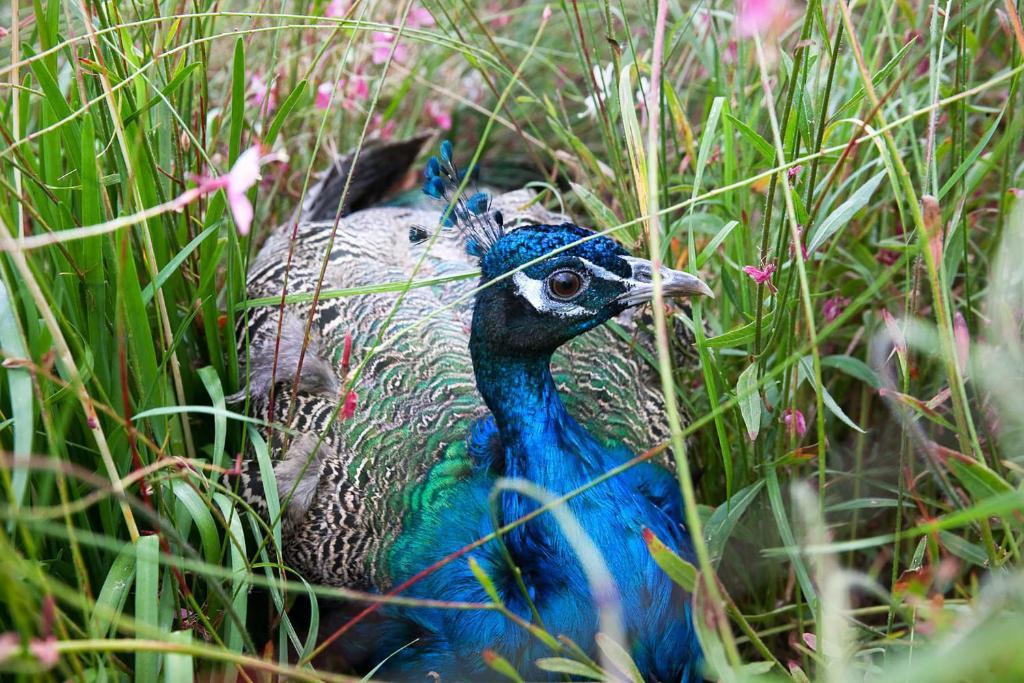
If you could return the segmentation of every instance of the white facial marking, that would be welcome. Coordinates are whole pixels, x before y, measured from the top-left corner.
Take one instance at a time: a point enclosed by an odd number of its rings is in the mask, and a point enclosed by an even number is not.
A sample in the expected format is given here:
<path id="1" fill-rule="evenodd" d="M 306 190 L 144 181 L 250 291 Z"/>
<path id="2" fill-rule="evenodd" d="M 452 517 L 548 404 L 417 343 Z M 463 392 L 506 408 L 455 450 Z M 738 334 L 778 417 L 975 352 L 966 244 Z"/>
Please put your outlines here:
<path id="1" fill-rule="evenodd" d="M 513 276 L 513 282 L 516 287 L 517 294 L 527 301 L 539 312 L 550 313 L 559 317 L 574 317 L 592 315 L 593 311 L 570 302 L 559 301 L 549 297 L 544 281 L 531 278 L 523 271 L 518 271 Z"/>
<path id="2" fill-rule="evenodd" d="M 586 266 L 589 271 L 592 275 L 601 279 L 613 282 L 622 283 L 627 282 L 627 279 L 620 276 L 604 268 L 585 259 L 580 259 Z"/>

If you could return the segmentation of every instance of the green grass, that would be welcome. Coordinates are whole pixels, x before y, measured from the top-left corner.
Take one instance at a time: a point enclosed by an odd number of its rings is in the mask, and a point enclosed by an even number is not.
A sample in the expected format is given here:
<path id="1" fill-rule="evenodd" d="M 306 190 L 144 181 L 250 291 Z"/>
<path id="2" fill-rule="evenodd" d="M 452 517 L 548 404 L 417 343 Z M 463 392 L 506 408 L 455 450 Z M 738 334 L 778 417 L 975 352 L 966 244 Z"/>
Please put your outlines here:
<path id="1" fill-rule="evenodd" d="M 405 26 L 405 3 L 357 2 L 343 20 L 324 18 L 325 3 L 82 3 L 15 0 L 0 15 L 0 207 L 0 635 L 6 642 L 59 652 L 57 663 L 0 644 L 0 675 L 85 680 L 191 680 L 194 671 L 255 678 L 280 673 L 303 681 L 335 677 L 305 663 L 318 644 L 285 611 L 297 596 L 377 598 L 306 584 L 281 562 L 279 523 L 253 515 L 220 476 L 248 445 L 269 466 L 260 431 L 224 404 L 239 383 L 234 322 L 247 311 L 243 274 L 263 234 L 289 217 L 331 149 L 354 148 L 387 126 L 399 138 L 433 125 L 426 103 L 453 114 L 451 137 L 490 160 L 526 161 L 547 179 L 541 200 L 670 264 L 702 273 L 718 297 L 669 318 L 655 307 L 659 367 L 670 409 L 673 448 L 697 546 L 700 574 L 663 553 L 658 561 L 678 580 L 694 583 L 701 634 L 710 665 L 720 679 L 1021 680 L 1024 676 L 1024 584 L 1020 552 L 1024 522 L 1024 334 L 1024 202 L 1013 189 L 1022 186 L 1021 50 L 1024 32 L 1011 2 L 827 2 L 812 0 L 760 38 L 736 36 L 730 4 L 659 3 L 559 2 L 544 22 L 541 5 L 427 0 L 435 26 Z M 170 210 L 195 177 L 226 173 L 241 152 L 257 142 L 288 154 L 250 194 L 257 210 L 252 236 L 239 237 L 221 192 Z M 341 95 L 327 111 L 314 106 L 317 86 L 352 76 L 355 64 L 368 79 L 368 97 Z M 678 323 L 695 330 L 697 365 L 674 368 L 667 361 Z M 401 31 L 406 54 L 373 64 L 374 31 Z M 592 672 L 597 664 L 555 643 L 548 667 Z M 264 113 L 251 96 L 252 75 L 276 82 L 277 106 Z M 630 664 L 607 643 L 601 660 L 628 674 Z M 770 266 L 771 284 L 757 284 L 742 268 Z M 659 73 L 660 98 L 651 113 L 642 105 Z M 494 658 L 495 671 L 514 679 L 512 665 Z M 807 434 L 789 428 L 798 410 Z M 383 282 L 375 291 L 399 290 L 407 284 Z"/>

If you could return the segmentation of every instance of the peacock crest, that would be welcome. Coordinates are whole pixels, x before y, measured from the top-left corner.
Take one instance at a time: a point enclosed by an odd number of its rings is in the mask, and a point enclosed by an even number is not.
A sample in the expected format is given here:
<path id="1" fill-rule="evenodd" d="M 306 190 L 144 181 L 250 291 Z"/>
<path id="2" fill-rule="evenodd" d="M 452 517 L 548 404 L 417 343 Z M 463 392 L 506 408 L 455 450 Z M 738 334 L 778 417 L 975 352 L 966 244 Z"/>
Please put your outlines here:
<path id="1" fill-rule="evenodd" d="M 453 158 L 453 145 L 448 139 L 440 144 L 439 156 L 433 156 L 428 160 L 424 172 L 423 193 L 432 198 L 445 202 L 440 221 L 441 227 L 457 229 L 464 241 L 467 253 L 479 259 L 483 257 L 505 233 L 503 216 L 500 211 L 492 210 L 491 197 L 488 193 L 477 189 L 478 166 L 472 165 L 470 169 L 459 169 Z M 414 226 L 410 231 L 410 240 L 415 243 L 424 241 L 430 237 L 430 232 L 421 226 Z"/>

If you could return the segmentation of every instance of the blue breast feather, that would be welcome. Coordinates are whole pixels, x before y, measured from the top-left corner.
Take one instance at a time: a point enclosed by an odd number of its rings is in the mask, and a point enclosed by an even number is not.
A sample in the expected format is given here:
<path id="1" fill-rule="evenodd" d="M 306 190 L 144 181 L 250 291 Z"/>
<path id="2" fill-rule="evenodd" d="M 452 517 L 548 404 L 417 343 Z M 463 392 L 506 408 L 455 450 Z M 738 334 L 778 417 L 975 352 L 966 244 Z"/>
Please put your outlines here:
<path id="1" fill-rule="evenodd" d="M 557 495 L 573 490 L 632 457 L 626 449 L 598 442 L 563 409 L 543 359 L 477 373 L 482 392 L 498 397 L 493 408 L 507 438 L 503 444 L 494 417 L 482 418 L 468 437 L 468 448 L 453 449 L 469 462 L 463 476 L 442 487 L 405 516 L 404 527 L 389 555 L 390 570 L 396 584 L 493 530 L 488 498 L 499 476 L 525 478 Z M 601 553 L 617 585 L 629 650 L 647 681 L 699 681 L 701 655 L 689 614 L 689 597 L 656 566 L 641 536 L 645 526 L 684 557 L 693 558 L 689 539 L 680 522 L 682 506 L 675 479 L 658 465 L 642 464 L 596 486 L 570 501 L 568 508 Z M 433 670 L 445 680 L 476 680 L 493 677 L 480 655 L 490 648 L 517 664 L 527 680 L 562 679 L 533 667 L 534 660 L 554 655 L 548 647 L 498 612 L 389 607 L 384 633 L 374 631 L 377 660 L 392 655 L 379 673 L 386 678 L 417 678 Z M 552 515 L 546 513 L 507 534 L 505 541 L 546 629 L 554 635 L 565 635 L 592 653 L 599 619 L 583 567 Z M 488 597 L 463 557 L 419 581 L 405 593 L 414 597 L 456 601 L 489 602 Z M 492 580 L 507 607 L 530 622 L 531 612 L 497 543 L 491 542 L 472 554 Z M 507 491 L 500 496 L 500 523 L 511 522 L 536 508 L 537 502 Z M 450 476 L 451 464 L 443 461 L 426 477 Z M 392 653 L 415 639 L 414 645 Z"/>

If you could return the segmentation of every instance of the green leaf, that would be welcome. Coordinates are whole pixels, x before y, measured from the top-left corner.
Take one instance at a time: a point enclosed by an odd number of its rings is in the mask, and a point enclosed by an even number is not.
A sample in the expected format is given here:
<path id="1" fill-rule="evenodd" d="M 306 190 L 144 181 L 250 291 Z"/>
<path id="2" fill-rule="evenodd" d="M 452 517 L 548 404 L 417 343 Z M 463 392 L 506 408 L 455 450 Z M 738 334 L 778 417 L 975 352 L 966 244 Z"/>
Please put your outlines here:
<path id="1" fill-rule="evenodd" d="M 845 413 L 824 386 L 818 387 L 813 380 L 814 375 L 811 358 L 810 356 L 805 356 L 799 360 L 799 374 L 802 380 L 807 380 L 815 390 L 817 394 L 820 388 L 823 403 L 828 410 L 850 428 L 863 434 L 865 431 L 850 418 Z"/>
<path id="2" fill-rule="evenodd" d="M 570 181 L 570 185 L 574 193 L 579 197 L 590 216 L 593 218 L 598 229 L 602 231 L 607 231 L 617 226 L 621 223 L 612 210 L 603 203 L 599 197 L 584 186 Z"/>
<path id="3" fill-rule="evenodd" d="M 704 534 L 712 562 L 717 562 L 721 557 L 726 543 L 731 536 L 736 525 L 743 514 L 756 497 L 765 484 L 763 479 L 742 489 L 735 494 L 727 501 L 718 506 L 704 525 Z"/>
<path id="4" fill-rule="evenodd" d="M 225 459 L 224 450 L 227 425 L 225 397 L 219 376 L 214 368 L 209 366 L 199 369 L 198 373 L 211 399 L 214 409 L 220 411 L 214 417 L 214 438 L 212 460 L 213 464 L 221 467 L 225 466 Z"/>
<path id="5" fill-rule="evenodd" d="M 752 441 L 756 440 L 759 432 L 761 419 L 761 397 L 757 387 L 757 363 L 751 363 L 738 377 L 736 389 L 736 393 L 742 418 L 745 425 L 748 437 Z"/>
<path id="6" fill-rule="evenodd" d="M 272 147 L 285 121 L 292 111 L 298 104 L 301 99 L 306 93 L 307 81 L 303 79 L 298 82 L 282 103 L 275 114 L 266 134 L 263 141 L 264 145 L 268 148 Z"/>
<path id="7" fill-rule="evenodd" d="M 228 542 L 231 569 L 233 574 L 231 582 L 231 605 L 243 625 L 246 619 L 248 602 L 247 579 L 249 572 L 246 562 L 246 542 L 240 514 L 230 499 L 224 494 L 218 492 L 213 494 L 213 499 L 227 523 L 226 537 Z M 228 618 L 225 628 L 225 643 L 232 652 L 241 652 L 244 640 L 238 625 Z M 225 673 L 234 666 L 225 664 Z"/>
<path id="8" fill-rule="evenodd" d="M 997 473 L 989 468 L 982 462 L 960 455 L 951 455 L 946 460 L 947 467 L 970 494 L 974 500 L 982 500 L 1012 491 L 1013 487 Z"/>
<path id="9" fill-rule="evenodd" d="M 741 346 L 754 341 L 756 335 L 757 321 L 755 320 L 717 336 L 706 339 L 707 346 L 714 348 L 724 348 Z M 770 326 L 775 314 L 775 309 L 762 315 L 761 323 L 762 333 Z"/>
<path id="10" fill-rule="evenodd" d="M 643 537 L 648 549 L 656 563 L 669 577 L 674 582 L 688 592 L 692 592 L 696 583 L 697 571 L 693 565 L 682 558 L 666 545 L 649 529 L 645 528 L 643 532 Z"/>
<path id="11" fill-rule="evenodd" d="M 588 680 L 599 681 L 603 681 L 607 679 L 602 672 L 586 664 L 570 659 L 559 657 L 552 657 L 550 658 L 542 658 L 535 661 L 535 665 L 541 670 L 549 672 L 581 677 Z"/>
<path id="12" fill-rule="evenodd" d="M 755 678 L 769 673 L 775 666 L 774 662 L 766 661 L 761 661 L 743 664 L 739 669 L 743 679 Z"/>
<path id="13" fill-rule="evenodd" d="M 872 177 L 820 223 L 810 236 L 807 248 L 808 253 L 812 253 L 828 239 L 845 226 L 860 209 L 867 205 L 878 186 L 885 177 L 887 172 L 883 170 Z"/>
<path id="14" fill-rule="evenodd" d="M 823 357 L 821 360 L 821 366 L 837 369 L 854 378 L 860 380 L 874 389 L 878 390 L 881 386 L 880 379 L 875 371 L 862 361 L 849 355 L 840 354 Z"/>
<path id="15" fill-rule="evenodd" d="M 729 113 L 724 114 L 737 129 L 746 140 L 751 143 L 755 150 L 767 161 L 774 162 L 775 158 L 775 151 L 772 145 L 747 124 Z"/>
<path id="16" fill-rule="evenodd" d="M 15 506 L 21 506 L 27 488 L 29 472 L 26 465 L 32 454 L 33 433 L 34 429 L 33 410 L 34 401 L 31 375 L 27 368 L 12 368 L 4 369 L 7 380 L 13 428 L 13 458 L 14 466 L 11 478 Z M 5 358 L 26 358 L 28 354 L 22 337 L 13 303 L 3 282 L 0 280 L 0 351 Z M 14 525 L 14 519 L 9 524 Z"/>
<path id="17" fill-rule="evenodd" d="M 135 547 L 130 543 L 125 543 L 107 571 L 105 579 L 92 611 L 90 622 L 91 632 L 94 638 L 106 638 L 114 622 L 122 612 L 134 580 L 136 568 L 136 558 Z"/>
<path id="18" fill-rule="evenodd" d="M 165 683 L 191 683 L 194 679 L 193 660 L 191 655 L 184 653 L 169 653 L 165 655 L 164 678 Z M 171 644 L 190 645 L 192 641 L 192 631 L 175 631 L 170 634 L 168 639 Z"/>
<path id="19" fill-rule="evenodd" d="M 617 642 L 604 633 L 599 631 L 595 639 L 601 651 L 613 665 L 633 683 L 644 683 L 643 678 L 636 664 L 626 650 Z"/>
<path id="20" fill-rule="evenodd" d="M 29 61 L 29 66 L 44 95 L 46 102 L 58 119 L 65 122 L 58 128 L 67 146 L 70 158 L 75 159 L 80 158 L 81 152 L 81 133 L 79 125 L 72 111 L 69 99 L 61 90 L 57 79 L 48 66 L 50 60 L 42 59 L 33 59 L 36 54 L 25 41 L 21 46 L 24 58 Z"/>
<path id="21" fill-rule="evenodd" d="M 716 135 L 718 123 L 726 100 L 721 95 L 713 100 L 701 137 L 701 141 L 695 168 L 695 174 L 693 186 L 691 192 L 691 201 L 698 196 L 700 190 L 704 172 L 711 154 L 712 146 Z M 694 209 L 694 204 L 690 204 L 690 212 Z"/>
<path id="22" fill-rule="evenodd" d="M 872 77 L 872 85 L 877 88 L 885 81 L 902 59 L 915 43 L 913 39 L 908 42 L 877 72 Z M 859 104 L 866 94 L 866 89 L 862 84 L 851 97 L 838 108 L 832 118 L 832 120 L 838 120 L 844 117 L 850 116 L 855 114 Z"/>
<path id="23" fill-rule="evenodd" d="M 142 106 L 136 110 L 127 114 L 124 118 L 124 125 L 127 126 L 144 113 L 158 103 L 168 100 L 173 93 L 182 86 L 191 74 L 197 69 L 201 67 L 200 62 L 193 62 L 180 69 L 166 86 L 160 90 L 160 95 L 156 95 L 151 98 Z"/>
<path id="24" fill-rule="evenodd" d="M 232 97 L 230 113 L 229 154 L 229 164 L 233 164 L 237 159 L 240 153 L 241 139 L 243 129 L 246 100 L 245 96 L 246 86 L 245 61 L 245 44 L 243 38 L 239 37 L 236 41 L 234 50 L 232 70 Z"/>
<path id="25" fill-rule="evenodd" d="M 618 92 L 621 118 L 625 136 L 625 142 L 629 157 L 633 178 L 636 188 L 636 195 L 641 207 L 641 212 L 646 212 L 648 191 L 647 166 L 646 155 L 635 106 L 632 79 L 633 64 L 627 64 L 620 70 L 618 85 Z"/>
<path id="26" fill-rule="evenodd" d="M 940 541 L 947 550 L 954 555 L 971 563 L 983 567 L 987 565 L 989 560 L 985 552 L 981 547 L 966 540 L 959 535 L 943 530 L 938 531 Z"/>
<path id="27" fill-rule="evenodd" d="M 696 263 L 698 269 L 704 266 L 720 245 L 739 224 L 739 222 L 734 220 L 728 222 L 718 230 L 712 239 L 702 250 L 698 256 Z"/>
<path id="28" fill-rule="evenodd" d="M 186 481 L 180 479 L 171 481 L 171 488 L 176 498 L 180 502 L 199 532 L 204 558 L 209 563 L 218 564 L 220 560 L 220 544 L 217 526 L 208 508 L 198 494 Z"/>
<path id="29" fill-rule="evenodd" d="M 470 569 L 489 597 L 494 603 L 500 605 L 504 604 L 493 583 L 487 574 L 479 564 L 474 557 L 469 557 L 468 562 Z"/>
<path id="30" fill-rule="evenodd" d="M 999 127 L 1002 119 L 1006 111 L 1006 105 L 989 127 L 986 132 L 969 154 L 942 186 L 938 192 L 937 199 L 941 201 L 946 194 L 960 179 L 964 174 L 968 172 L 986 148 L 993 135 Z"/>
<path id="31" fill-rule="evenodd" d="M 192 240 L 161 268 L 156 277 L 142 291 L 143 304 L 148 306 L 154 296 L 155 290 L 161 287 L 171 276 L 179 271 L 181 265 L 196 248 L 208 237 L 216 232 L 219 226 L 215 225 L 209 227 L 204 230 Z"/>
<path id="32" fill-rule="evenodd" d="M 155 633 L 159 628 L 159 580 L 160 558 L 159 538 L 154 535 L 140 537 L 136 543 L 136 569 L 135 620 L 141 625 L 148 626 Z M 134 680 L 140 683 L 157 683 L 160 655 L 156 652 L 138 651 L 135 655 Z"/>
<path id="33" fill-rule="evenodd" d="M 487 666 L 497 673 L 504 677 L 517 683 L 523 683 L 523 680 L 516 670 L 505 658 L 498 654 L 494 650 L 488 649 L 482 653 L 483 659 Z"/>

